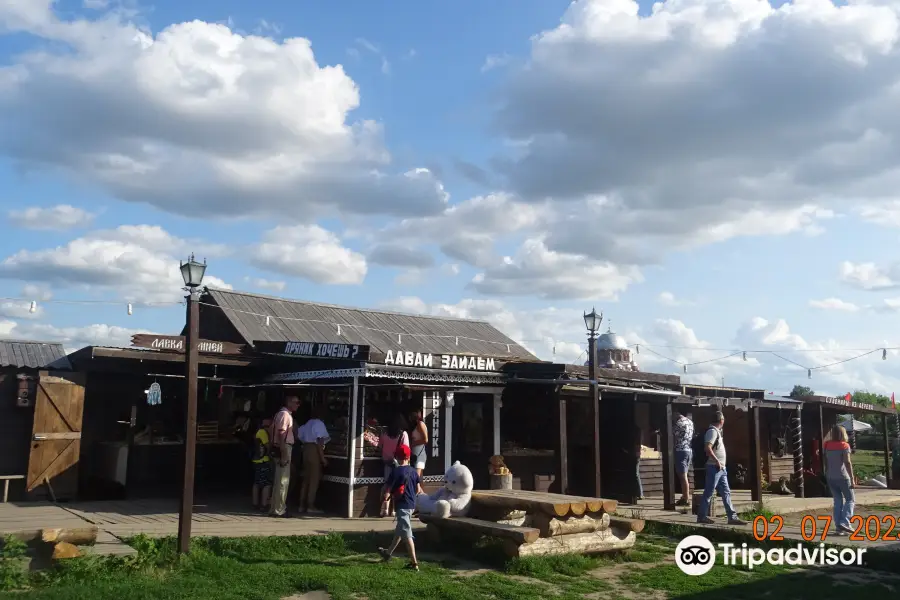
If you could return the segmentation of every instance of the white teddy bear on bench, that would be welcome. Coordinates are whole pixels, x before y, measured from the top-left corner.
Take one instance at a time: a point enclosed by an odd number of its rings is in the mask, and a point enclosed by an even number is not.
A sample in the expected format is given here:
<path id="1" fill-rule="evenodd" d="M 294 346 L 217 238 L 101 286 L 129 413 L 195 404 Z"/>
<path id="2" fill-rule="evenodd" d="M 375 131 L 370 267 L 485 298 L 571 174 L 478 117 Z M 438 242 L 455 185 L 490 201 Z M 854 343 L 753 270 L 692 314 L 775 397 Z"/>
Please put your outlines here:
<path id="1" fill-rule="evenodd" d="M 467 514 L 471 500 L 471 496 L 474 485 L 472 474 L 468 467 L 457 461 L 445 471 L 445 485 L 432 494 L 419 494 L 416 499 L 416 506 L 420 514 L 432 516 L 439 518 L 461 517 Z"/>

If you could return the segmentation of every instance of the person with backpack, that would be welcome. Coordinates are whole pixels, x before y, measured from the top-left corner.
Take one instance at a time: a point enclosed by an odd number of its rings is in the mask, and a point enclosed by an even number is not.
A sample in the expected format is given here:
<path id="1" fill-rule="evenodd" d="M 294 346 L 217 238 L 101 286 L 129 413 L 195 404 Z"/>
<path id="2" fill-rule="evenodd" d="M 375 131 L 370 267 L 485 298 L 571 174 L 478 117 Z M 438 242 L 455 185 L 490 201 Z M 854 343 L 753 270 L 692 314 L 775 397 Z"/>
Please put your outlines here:
<path id="1" fill-rule="evenodd" d="M 727 476 L 726 463 L 726 451 L 722 431 L 725 420 L 724 415 L 721 411 L 717 411 L 704 437 L 704 449 L 707 460 L 705 470 L 705 486 L 697 514 L 697 523 L 714 524 L 714 520 L 708 517 L 710 503 L 714 492 L 718 491 L 722 499 L 727 516 L 729 525 L 746 525 L 747 523 L 739 519 L 731 501 L 731 494 Z"/>
<path id="2" fill-rule="evenodd" d="M 415 571 L 419 570 L 416 554 L 411 519 L 415 508 L 417 495 L 422 493 L 421 480 L 416 469 L 410 466 L 411 448 L 405 444 L 396 446 L 395 457 L 398 462 L 398 466 L 392 470 L 391 475 L 387 478 L 382 492 L 385 502 L 393 499 L 396 510 L 396 520 L 395 535 L 389 548 L 378 548 L 379 553 L 385 562 L 389 561 L 401 542 L 405 540 L 410 561 L 406 568 Z"/>
<path id="3" fill-rule="evenodd" d="M 252 503 L 255 510 L 265 511 L 269 510 L 274 474 L 274 463 L 270 457 L 271 450 L 269 433 L 272 423 L 272 419 L 264 418 L 256 432 L 253 442 L 252 459 L 254 471 L 254 481 L 252 491 Z"/>
<path id="4" fill-rule="evenodd" d="M 409 447 L 409 437 L 406 430 L 407 426 L 406 420 L 401 413 L 397 413 L 380 438 L 379 444 L 384 465 L 384 480 L 388 481 L 392 474 L 398 463 L 395 456 L 398 447 L 405 445 Z M 386 517 L 391 515 L 391 498 L 389 496 L 384 499 L 381 510 L 381 516 Z"/>

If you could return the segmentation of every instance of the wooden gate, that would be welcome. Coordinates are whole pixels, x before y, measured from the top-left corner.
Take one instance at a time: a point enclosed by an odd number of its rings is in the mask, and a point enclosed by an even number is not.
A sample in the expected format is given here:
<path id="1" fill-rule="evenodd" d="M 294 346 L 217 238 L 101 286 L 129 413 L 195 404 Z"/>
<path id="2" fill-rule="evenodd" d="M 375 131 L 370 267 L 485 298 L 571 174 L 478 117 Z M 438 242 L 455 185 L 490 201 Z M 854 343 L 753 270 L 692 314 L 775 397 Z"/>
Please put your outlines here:
<path id="1" fill-rule="evenodd" d="M 41 485 L 49 483 L 48 490 L 52 496 L 74 496 L 78 483 L 77 467 L 80 455 L 84 397 L 84 387 L 79 374 L 41 372 L 36 392 L 32 437 L 26 483 L 26 491 L 31 492 Z"/>

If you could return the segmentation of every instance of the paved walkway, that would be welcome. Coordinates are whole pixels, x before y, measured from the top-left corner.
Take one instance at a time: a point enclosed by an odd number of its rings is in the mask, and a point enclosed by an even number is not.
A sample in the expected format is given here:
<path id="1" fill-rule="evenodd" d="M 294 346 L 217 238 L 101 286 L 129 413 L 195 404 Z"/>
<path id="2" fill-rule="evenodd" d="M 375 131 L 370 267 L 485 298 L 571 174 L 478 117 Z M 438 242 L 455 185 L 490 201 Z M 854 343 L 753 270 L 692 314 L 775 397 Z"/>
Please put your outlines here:
<path id="1" fill-rule="evenodd" d="M 745 526 L 728 526 L 723 516 L 715 519 L 721 523 L 713 525 L 698 524 L 688 508 L 683 508 L 676 512 L 662 510 L 662 498 L 653 498 L 638 502 L 638 506 L 620 505 L 618 512 L 625 516 L 633 516 L 663 523 L 687 525 L 700 528 L 752 532 L 752 523 Z M 763 502 L 769 511 L 782 516 L 791 515 L 798 517 L 803 514 L 823 514 L 833 507 L 832 498 L 796 498 L 792 496 L 764 495 Z M 871 488 L 856 488 L 856 504 L 859 510 L 867 506 L 897 506 L 896 516 L 900 519 L 900 491 Z M 847 537 L 832 535 L 826 537 L 825 543 L 832 544 L 900 551 L 900 541 L 852 541 Z M 739 512 L 751 510 L 757 505 L 749 499 L 749 491 L 738 490 L 734 492 L 733 504 Z M 789 518 L 779 533 L 785 538 L 803 541 L 800 526 L 791 523 L 797 523 L 799 518 Z M 717 514 L 723 514 L 721 499 L 715 496 Z M 821 532 L 816 534 L 816 540 L 820 540 Z M 821 527 L 821 522 L 816 524 Z"/>
<path id="2" fill-rule="evenodd" d="M 142 533 L 152 537 L 177 536 L 178 518 L 178 500 L 137 500 L 133 501 L 103 501 L 59 504 L 41 503 L 14 503 L 0 504 L 0 535 L 14 534 L 27 539 L 39 538 L 42 528 L 82 528 L 93 524 L 99 528 L 98 541 L 92 552 L 103 554 L 133 554 L 134 550 L 120 540 Z M 285 519 L 276 519 L 248 510 L 237 500 L 224 499 L 195 505 L 192 521 L 192 537 L 296 536 L 325 534 L 333 532 L 363 533 L 373 531 L 392 531 L 394 526 L 393 519 L 348 519 L 327 516 Z"/>

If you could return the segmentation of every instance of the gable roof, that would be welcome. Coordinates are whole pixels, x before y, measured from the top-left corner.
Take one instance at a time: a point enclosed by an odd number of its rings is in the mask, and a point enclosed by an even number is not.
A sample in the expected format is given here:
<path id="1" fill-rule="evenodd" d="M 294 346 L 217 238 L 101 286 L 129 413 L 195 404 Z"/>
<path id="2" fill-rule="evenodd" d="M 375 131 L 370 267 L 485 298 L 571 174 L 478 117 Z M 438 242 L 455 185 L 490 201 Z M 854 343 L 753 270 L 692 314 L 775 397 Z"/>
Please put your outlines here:
<path id="1" fill-rule="evenodd" d="M 474 355 L 503 358 L 513 361 L 541 362 L 537 357 L 487 322 L 447 317 L 424 316 L 377 310 L 346 307 L 287 299 L 233 291 L 208 288 L 202 302 L 211 302 L 222 308 L 223 314 L 248 344 L 258 341 L 304 341 L 369 345 L 374 353 L 400 350 L 436 354 Z M 270 324 L 266 326 L 266 316 L 270 316 Z"/>
<path id="2" fill-rule="evenodd" d="M 72 369 L 62 344 L 55 342 L 46 342 L 26 340 L 0 340 L 0 367 L 33 368 L 50 368 L 67 370 Z"/>

